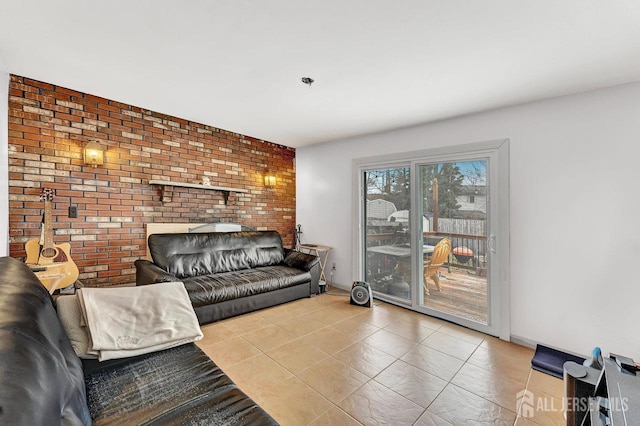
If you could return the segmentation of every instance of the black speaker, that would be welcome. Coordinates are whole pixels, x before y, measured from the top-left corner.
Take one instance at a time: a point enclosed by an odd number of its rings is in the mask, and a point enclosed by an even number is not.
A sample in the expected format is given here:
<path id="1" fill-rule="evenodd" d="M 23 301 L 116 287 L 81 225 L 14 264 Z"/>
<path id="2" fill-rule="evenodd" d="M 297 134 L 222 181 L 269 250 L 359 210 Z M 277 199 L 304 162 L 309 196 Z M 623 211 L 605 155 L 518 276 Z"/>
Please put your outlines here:
<path id="1" fill-rule="evenodd" d="M 373 307 L 373 297 L 371 289 L 369 284 L 365 282 L 361 281 L 355 281 L 352 286 L 352 289 L 350 295 L 350 303 L 354 305 L 362 306 L 367 307 Z"/>

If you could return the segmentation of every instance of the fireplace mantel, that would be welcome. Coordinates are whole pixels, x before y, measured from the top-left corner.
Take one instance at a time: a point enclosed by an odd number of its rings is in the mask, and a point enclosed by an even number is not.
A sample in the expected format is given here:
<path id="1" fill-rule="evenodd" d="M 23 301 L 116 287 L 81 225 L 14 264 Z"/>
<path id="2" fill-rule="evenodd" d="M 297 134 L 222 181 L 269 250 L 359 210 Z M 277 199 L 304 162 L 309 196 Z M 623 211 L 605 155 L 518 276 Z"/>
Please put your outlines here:
<path id="1" fill-rule="evenodd" d="M 245 189 L 198 184 L 168 181 L 155 179 L 156 180 L 149 180 L 149 185 L 157 185 L 161 187 L 161 192 L 162 202 L 165 203 L 171 202 L 172 197 L 173 187 L 197 188 L 198 189 L 219 191 L 222 192 L 225 204 L 226 205 L 231 192 L 240 193 L 248 193 L 249 191 Z"/>

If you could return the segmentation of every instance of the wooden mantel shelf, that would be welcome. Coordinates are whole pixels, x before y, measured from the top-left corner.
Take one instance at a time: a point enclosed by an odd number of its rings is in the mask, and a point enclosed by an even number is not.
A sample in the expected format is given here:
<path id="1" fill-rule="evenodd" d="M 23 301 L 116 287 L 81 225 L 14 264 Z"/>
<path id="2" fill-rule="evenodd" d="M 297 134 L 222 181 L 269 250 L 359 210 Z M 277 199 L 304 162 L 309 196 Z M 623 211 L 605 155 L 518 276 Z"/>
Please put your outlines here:
<path id="1" fill-rule="evenodd" d="M 162 203 L 171 202 L 172 191 L 173 187 L 197 188 L 198 189 L 219 191 L 223 194 L 225 205 L 227 204 L 229 196 L 231 192 L 240 193 L 247 193 L 248 190 L 239 188 L 235 188 L 215 186 L 199 184 L 195 184 L 179 182 L 174 182 L 163 180 L 154 180 L 150 180 L 149 185 L 158 185 L 162 187 Z"/>

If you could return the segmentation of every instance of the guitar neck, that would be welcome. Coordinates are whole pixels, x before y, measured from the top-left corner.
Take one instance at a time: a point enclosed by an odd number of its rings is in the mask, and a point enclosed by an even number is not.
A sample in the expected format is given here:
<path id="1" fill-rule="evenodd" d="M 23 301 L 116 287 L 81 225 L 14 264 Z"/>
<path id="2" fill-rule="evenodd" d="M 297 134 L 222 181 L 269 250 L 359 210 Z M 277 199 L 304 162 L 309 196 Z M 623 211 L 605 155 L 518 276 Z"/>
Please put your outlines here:
<path id="1" fill-rule="evenodd" d="M 44 249 L 51 249 L 54 247 L 53 240 L 52 215 L 52 202 L 48 200 L 45 200 L 44 213 L 44 221 L 42 225 L 42 239 L 41 244 Z"/>

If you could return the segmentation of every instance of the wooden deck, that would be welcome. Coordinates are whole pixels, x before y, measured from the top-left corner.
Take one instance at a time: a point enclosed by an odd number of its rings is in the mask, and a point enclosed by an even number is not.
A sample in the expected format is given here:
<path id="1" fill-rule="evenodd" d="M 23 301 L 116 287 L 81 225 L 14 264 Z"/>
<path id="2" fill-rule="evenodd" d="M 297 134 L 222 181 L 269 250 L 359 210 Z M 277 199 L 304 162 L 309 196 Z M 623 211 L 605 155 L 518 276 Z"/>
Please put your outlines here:
<path id="1" fill-rule="evenodd" d="M 438 291 L 433 281 L 429 279 L 427 283 L 430 295 L 424 294 L 424 306 L 434 309 L 450 313 L 487 324 L 487 277 L 480 277 L 465 270 L 452 268 L 450 273 L 446 268 L 441 268 L 441 277 L 440 279 L 441 291 Z"/>
<path id="2" fill-rule="evenodd" d="M 424 232 L 425 242 L 434 246 L 441 237 L 447 237 L 463 248 L 469 247 L 479 255 L 467 257 L 455 254 L 449 257 L 450 266 L 441 268 L 441 291 L 437 290 L 432 280 L 428 280 L 429 295 L 424 294 L 424 306 L 486 324 L 488 320 L 487 305 L 487 283 L 486 272 L 486 259 L 481 253 L 487 253 L 486 237 L 478 235 Z M 379 293 L 392 295 L 407 300 L 409 296 L 411 269 L 411 248 L 407 242 L 398 242 L 400 236 L 396 233 L 367 234 L 366 280 L 371 284 L 373 290 Z M 398 286 L 398 274 L 405 283 L 406 290 Z M 429 253 L 425 250 L 427 258 Z"/>

